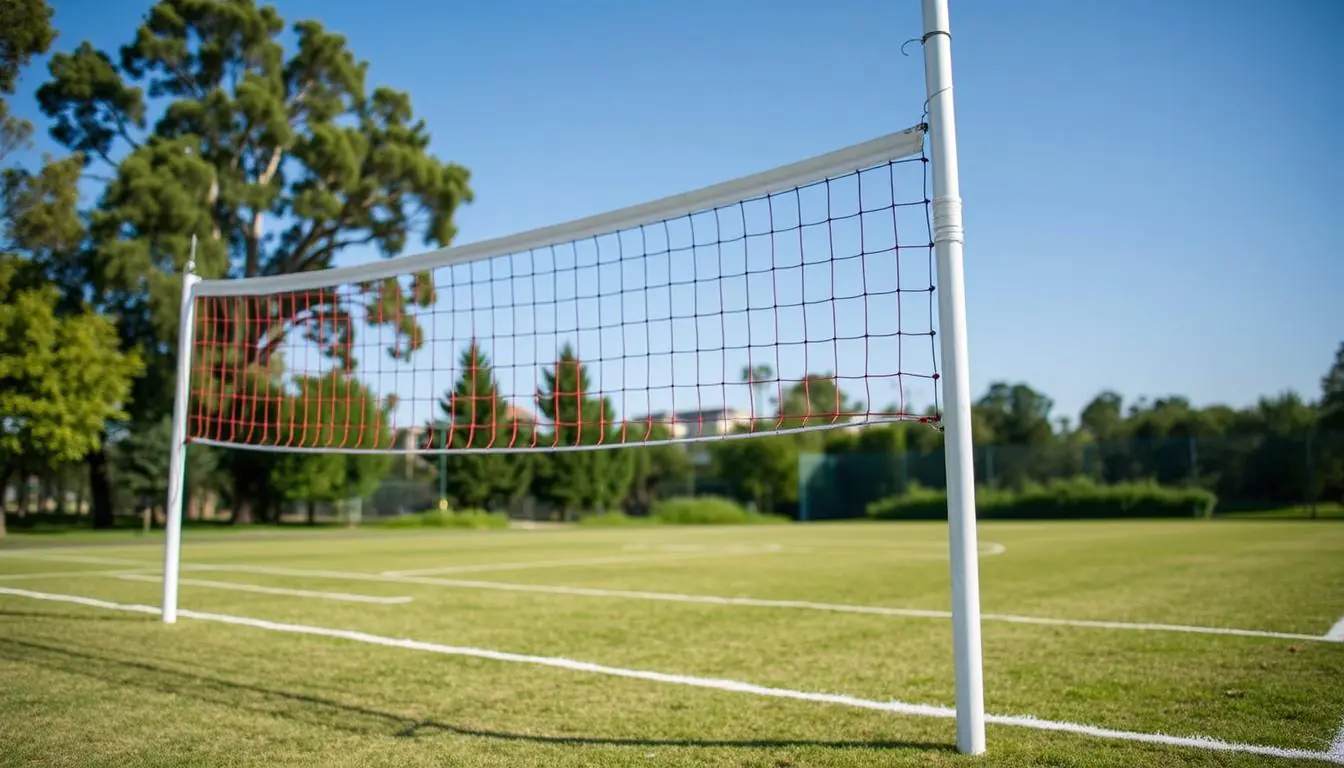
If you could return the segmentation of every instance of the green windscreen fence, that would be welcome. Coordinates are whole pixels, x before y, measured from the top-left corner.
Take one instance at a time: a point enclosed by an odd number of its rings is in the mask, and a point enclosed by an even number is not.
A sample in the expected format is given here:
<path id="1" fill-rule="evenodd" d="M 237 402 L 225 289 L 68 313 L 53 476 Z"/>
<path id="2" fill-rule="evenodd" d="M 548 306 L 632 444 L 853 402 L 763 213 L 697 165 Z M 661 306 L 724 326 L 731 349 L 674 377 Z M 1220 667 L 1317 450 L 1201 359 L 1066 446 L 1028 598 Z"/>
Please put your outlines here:
<path id="1" fill-rule="evenodd" d="M 1187 436 L 1091 443 L 1056 440 L 1034 445 L 978 445 L 973 453 L 978 487 L 1017 488 L 1025 484 L 1081 477 L 1108 484 L 1151 480 L 1163 485 L 1204 487 L 1218 495 L 1217 512 L 1337 503 L 1344 499 L 1344 434 L 1332 432 L 1296 432 L 1281 434 L 1205 437 Z M 906 493 L 913 487 L 945 489 L 946 477 L 943 453 L 939 450 L 921 453 L 812 452 L 799 454 L 799 520 L 820 520 L 864 517 L 871 502 Z"/>

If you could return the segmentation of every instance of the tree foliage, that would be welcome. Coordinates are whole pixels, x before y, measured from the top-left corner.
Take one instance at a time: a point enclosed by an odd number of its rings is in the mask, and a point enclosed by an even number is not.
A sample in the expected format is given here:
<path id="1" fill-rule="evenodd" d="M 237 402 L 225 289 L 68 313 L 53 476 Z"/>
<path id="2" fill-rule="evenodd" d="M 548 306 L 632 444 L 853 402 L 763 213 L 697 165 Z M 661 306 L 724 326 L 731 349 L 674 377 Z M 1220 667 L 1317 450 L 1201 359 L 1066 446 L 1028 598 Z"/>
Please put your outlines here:
<path id="1" fill-rule="evenodd" d="M 51 23 L 52 10 L 45 0 L 7 0 L 0 4 L 0 94 L 13 94 L 21 71 L 35 57 L 46 52 L 57 35 Z M 9 114 L 7 101 L 0 97 L 0 162 L 4 161 L 11 152 L 27 143 L 34 129 L 30 122 Z"/>
<path id="2" fill-rule="evenodd" d="M 643 447 L 621 449 L 631 451 L 633 464 L 629 500 L 645 508 L 650 508 L 655 501 L 668 495 L 670 490 L 684 487 L 694 478 L 695 468 L 691 456 L 684 446 L 672 444 L 655 444 L 670 438 L 670 431 L 663 424 L 654 424 L 647 428 L 643 425 L 627 424 L 626 429 L 627 439 L 647 441 L 654 444 Z"/>
<path id="3" fill-rule="evenodd" d="M 48 284 L 22 288 L 18 277 L 23 265 L 10 253 L 0 256 L 0 488 L 13 471 L 28 472 L 54 468 L 62 463 L 78 461 L 97 446 L 106 421 L 126 416 L 122 409 L 129 392 L 131 379 L 141 371 L 139 358 L 119 352 L 114 326 L 91 312 L 63 314 L 58 311 L 60 292 Z"/>
<path id="4" fill-rule="evenodd" d="M 171 417 L 165 417 L 155 422 L 133 422 L 130 430 L 109 444 L 109 457 L 111 461 L 111 472 L 119 491 L 156 509 L 161 508 L 166 502 L 170 473 L 171 443 Z M 219 451 L 207 446 L 188 446 L 185 474 L 188 495 L 218 490 Z"/>
<path id="5" fill-rule="evenodd" d="M 541 444 L 559 447 L 581 447 L 620 442 L 620 425 L 610 398 L 597 398 L 592 395 L 593 386 L 587 366 L 578 359 L 571 345 L 565 344 L 555 365 L 542 373 L 543 385 L 538 394 L 538 406 L 549 423 L 549 431 L 540 437 Z M 537 463 L 534 490 L 538 497 L 555 505 L 566 513 L 615 508 L 624 501 L 634 478 L 635 458 L 630 450 L 595 450 L 582 448 L 545 454 Z"/>
<path id="6" fill-rule="evenodd" d="M 77 210 L 80 157 L 47 159 L 35 173 L 16 166 L 0 170 L 0 490 L 11 473 L 51 470 L 62 464 L 80 461 L 97 447 L 108 420 L 123 417 L 131 380 L 143 370 L 138 356 L 119 352 L 115 326 L 86 307 L 78 295 L 60 288 L 71 283 L 68 266 L 85 241 L 86 227 Z M 12 94 L 20 71 L 35 56 L 45 52 L 55 37 L 50 8 L 43 0 L 16 0 L 0 7 L 0 94 Z M 6 161 L 10 152 L 27 142 L 32 125 L 9 114 L 7 101 L 0 97 L 0 162 Z M 0 509 L 0 533 L 3 529 L 3 513 Z"/>
<path id="7" fill-rule="evenodd" d="M 711 465 L 715 473 L 729 484 L 734 496 L 754 502 L 760 511 L 773 511 L 777 506 L 797 503 L 798 497 L 799 435 L 778 435 L 729 440 L 713 444 L 711 450 Z"/>
<path id="8" fill-rule="evenodd" d="M 456 449 L 486 449 L 530 444 L 534 427 L 528 419 L 519 417 L 501 395 L 490 358 L 474 340 L 462 354 L 459 362 L 461 373 L 453 389 L 439 401 L 441 417 L 438 423 L 430 425 L 430 434 L 435 435 L 435 447 L 445 436 L 448 447 Z M 449 455 L 445 461 L 448 493 L 460 507 L 492 509 L 503 506 L 525 493 L 530 483 L 533 461 L 529 455 L 472 452 Z"/>
<path id="9" fill-rule="evenodd" d="M 367 64 L 348 50 L 345 38 L 308 19 L 288 27 L 275 9 L 247 0 L 158 0 L 119 52 L 103 51 L 86 42 L 50 58 L 50 78 L 36 93 L 56 140 L 113 173 L 90 220 L 93 242 L 78 267 L 98 310 L 118 320 L 124 348 L 140 350 L 150 365 L 136 387 L 135 416 L 153 420 L 167 411 L 174 372 L 173 359 L 181 281 L 192 235 L 198 236 L 197 268 L 203 277 L 253 277 L 325 269 L 345 249 L 368 246 L 387 256 L 401 252 L 413 239 L 442 246 L 455 237 L 454 213 L 471 198 L 468 171 L 429 153 L 430 133 L 403 91 L 367 84 Z M 393 330 L 387 353 L 404 360 L 424 343 L 413 311 L 433 303 L 433 282 L 422 276 L 356 285 L 353 291 L 313 291 L 301 302 L 220 303 L 203 332 L 220 341 L 199 363 L 220 397 L 208 399 L 216 418 L 234 422 L 249 405 L 240 377 L 272 374 L 274 358 L 289 336 L 299 334 L 348 371 L 359 362 L 349 358 L 356 312 L 366 324 Z M 230 462 L 243 515 L 267 491 L 254 482 L 259 466 L 247 458 Z"/>
<path id="10" fill-rule="evenodd" d="M 838 378 L 831 374 L 818 374 L 809 372 L 801 379 L 783 390 L 783 396 L 778 405 L 781 426 L 785 428 L 815 427 L 848 422 L 865 409 L 864 404 L 854 400 L 842 389 Z M 754 376 L 764 375 L 768 377 L 768 369 L 763 369 L 752 374 Z"/>
<path id="11" fill-rule="evenodd" d="M 269 480 L 283 498 L 290 501 L 329 502 L 366 497 L 372 493 L 391 468 L 391 455 L 383 453 L 322 451 L 326 448 L 366 449 L 385 446 L 392 429 L 386 404 L 361 381 L 340 371 L 333 371 L 325 375 L 296 377 L 294 390 L 280 401 L 274 425 L 277 443 L 300 450 L 284 453 L 270 465 Z"/>

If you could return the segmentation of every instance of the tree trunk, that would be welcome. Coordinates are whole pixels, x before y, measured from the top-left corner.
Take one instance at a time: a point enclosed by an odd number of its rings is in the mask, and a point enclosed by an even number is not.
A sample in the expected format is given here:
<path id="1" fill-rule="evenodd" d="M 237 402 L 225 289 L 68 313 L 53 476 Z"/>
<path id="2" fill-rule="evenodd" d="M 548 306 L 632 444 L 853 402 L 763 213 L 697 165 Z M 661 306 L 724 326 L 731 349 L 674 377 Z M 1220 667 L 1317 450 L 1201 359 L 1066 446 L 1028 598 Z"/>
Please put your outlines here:
<path id="1" fill-rule="evenodd" d="M 7 534 L 5 517 L 6 513 L 6 496 L 9 478 L 11 474 L 11 467 L 0 464 L 0 538 L 4 538 Z"/>
<path id="2" fill-rule="evenodd" d="M 230 525 L 250 524 L 254 522 L 253 505 L 252 499 L 242 496 L 236 496 L 234 501 L 233 508 L 231 512 Z"/>
<path id="3" fill-rule="evenodd" d="M 306 502 L 307 508 L 307 523 L 310 527 L 316 524 L 316 503 L 311 499 Z"/>
<path id="4" fill-rule="evenodd" d="M 21 469 L 18 473 L 19 481 L 17 492 L 17 499 L 16 512 L 18 517 L 22 518 L 27 515 L 29 500 L 29 474 Z"/>
<path id="5" fill-rule="evenodd" d="M 94 529 L 111 529 L 114 525 L 113 505 L 108 470 L 107 456 L 105 451 L 106 431 L 100 435 L 98 447 L 87 456 L 86 460 L 89 470 L 89 480 L 92 499 L 93 525 Z"/>

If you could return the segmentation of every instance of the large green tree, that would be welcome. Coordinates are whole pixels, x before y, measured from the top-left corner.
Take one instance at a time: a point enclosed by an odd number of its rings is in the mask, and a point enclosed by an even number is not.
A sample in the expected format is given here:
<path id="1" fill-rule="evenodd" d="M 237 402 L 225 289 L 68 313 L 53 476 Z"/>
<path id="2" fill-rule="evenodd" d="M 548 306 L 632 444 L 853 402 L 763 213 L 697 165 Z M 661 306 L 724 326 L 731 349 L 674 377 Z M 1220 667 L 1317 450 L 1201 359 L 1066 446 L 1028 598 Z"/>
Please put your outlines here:
<path id="1" fill-rule="evenodd" d="M 0 94 L 8 95 L 14 93 L 20 73 L 33 57 L 46 52 L 57 35 L 51 23 L 52 10 L 45 0 L 7 0 L 0 4 Z M 0 162 L 4 161 L 11 152 L 28 142 L 34 127 L 29 121 L 10 114 L 6 98 L 0 98 Z"/>
<path id="2" fill-rule="evenodd" d="M 502 449 L 531 444 L 533 425 L 526 419 L 518 418 L 501 394 L 490 359 L 474 339 L 462 353 L 459 362 L 461 372 L 452 390 L 439 401 L 441 419 L 430 426 L 436 448 L 445 436 L 447 447 L 455 449 Z M 483 453 L 450 454 L 444 462 L 448 495 L 460 506 L 479 508 L 494 508 L 505 505 L 527 492 L 530 487 L 533 457 L 527 454 Z M 438 435 L 445 428 L 448 434 Z"/>
<path id="3" fill-rule="evenodd" d="M 266 499 L 270 502 L 284 501 L 305 503 L 312 523 L 314 503 L 367 498 L 390 471 L 392 458 L 388 453 L 355 451 L 349 452 L 330 450 L 335 448 L 364 449 L 385 447 L 393 433 L 388 414 L 392 404 L 380 398 L 363 382 L 338 369 L 321 376 L 301 376 L 293 382 L 294 391 L 285 394 L 280 402 L 275 423 L 269 427 L 274 433 L 264 439 L 272 444 L 302 449 L 284 453 L 269 463 L 271 468 L 265 476 L 280 499 Z M 263 518 L 273 522 L 278 521 L 279 508 L 273 504 L 263 506 Z"/>
<path id="4" fill-rule="evenodd" d="M 841 389 L 838 377 L 831 374 L 808 373 L 803 379 L 792 384 L 783 390 L 783 396 L 778 406 L 782 428 L 816 427 L 837 423 L 847 423 L 866 409 L 864 404 L 853 399 Z M 769 375 L 764 369 L 757 373 Z M 767 428 L 773 428 L 773 424 L 767 424 Z"/>
<path id="5" fill-rule="evenodd" d="M 132 378 L 141 371 L 139 357 L 118 352 L 115 326 L 89 310 L 77 291 L 62 291 L 59 286 L 71 284 L 69 265 L 84 241 L 87 228 L 77 209 L 81 157 L 46 159 L 36 172 L 8 165 L 0 173 L 0 495 L 11 475 L 54 470 L 57 465 L 80 461 L 98 444 L 106 420 L 122 417 Z M 6 96 L 13 93 L 21 70 L 34 56 L 45 52 L 55 38 L 51 9 L 44 0 L 16 0 L 0 5 L 0 162 L 8 162 L 10 154 L 27 143 L 33 129 L 29 122 L 9 114 Z M 95 515 L 96 524 L 111 526 L 110 514 Z M 0 533 L 5 528 L 0 508 Z"/>
<path id="6" fill-rule="evenodd" d="M 60 292 L 48 283 L 25 288 L 24 265 L 14 254 L 0 254 L 0 490 L 11 476 L 51 470 L 64 463 L 79 461 L 96 446 L 107 419 L 124 418 L 122 407 L 128 397 L 132 378 L 140 372 L 139 359 L 118 350 L 115 327 L 93 312 L 64 313 L 59 310 Z M 0 534 L 4 530 L 3 511 L 0 507 Z"/>
<path id="7" fill-rule="evenodd" d="M 684 445 L 665 443 L 671 436 L 670 430 L 663 424 L 648 424 L 632 422 L 626 425 L 625 431 L 626 439 L 631 442 L 644 441 L 652 444 L 646 446 L 618 449 L 632 453 L 633 470 L 629 494 L 632 502 L 649 509 L 653 502 L 689 485 L 695 474 L 695 468 L 691 454 Z"/>
<path id="8" fill-rule="evenodd" d="M 108 448 L 111 477 L 117 490 L 132 498 L 144 500 L 152 509 L 160 510 L 166 504 L 171 453 L 171 418 L 166 416 L 154 422 L 133 422 L 129 428 L 109 441 Z M 188 496 L 220 490 L 218 472 L 219 451 L 209 446 L 196 445 L 188 447 L 185 474 Z"/>
<path id="9" fill-rule="evenodd" d="M 1322 429 L 1344 433 L 1344 342 L 1340 342 L 1331 365 L 1321 380 L 1322 396 L 1320 403 L 1320 425 Z"/>
<path id="10" fill-rule="evenodd" d="M 595 398 L 588 368 L 576 355 L 571 345 L 565 343 L 554 366 L 543 371 L 543 387 L 538 393 L 539 409 L 549 422 L 549 433 L 539 436 L 540 444 L 558 448 L 537 462 L 534 488 L 538 497 L 557 506 L 567 517 L 573 513 L 620 507 L 626 498 L 633 480 L 636 460 L 632 451 L 624 448 L 590 448 L 602 444 L 620 443 L 620 425 L 610 398 Z"/>
<path id="11" fill-rule="evenodd" d="M 736 438 L 710 444 L 711 466 L 716 474 L 725 480 L 734 496 L 754 502 L 759 510 L 767 513 L 776 511 L 779 504 L 794 504 L 798 501 L 800 444 L 805 435 L 765 435 L 746 438 Z"/>
<path id="12" fill-rule="evenodd" d="M 204 277 L 253 277 L 324 269 L 345 249 L 368 245 L 389 256 L 401 252 L 414 236 L 429 244 L 446 244 L 454 237 L 453 213 L 471 197 L 466 169 L 429 154 L 430 135 L 404 92 L 366 84 L 367 65 L 347 49 L 345 38 L 308 19 L 287 27 L 275 8 L 247 0 L 159 0 L 115 56 L 86 43 L 50 59 L 50 80 L 37 91 L 42 110 L 53 120 L 51 135 L 92 162 L 109 166 L 114 178 L 103 192 L 94 221 L 96 243 L 84 267 L 101 311 L 122 319 L 123 345 L 144 350 L 151 368 L 136 385 L 136 416 L 158 416 L 170 402 L 180 276 L 193 234 L 201 238 L 197 267 Z M 299 333 L 348 368 L 352 312 L 361 309 L 367 322 L 395 330 L 389 353 L 404 359 L 424 342 L 413 311 L 434 301 L 432 281 L 423 275 L 354 286 L 355 291 L 309 291 L 302 301 L 220 303 L 211 315 L 217 342 L 203 368 L 225 394 L 212 405 L 221 419 L 235 419 L 248 402 L 237 380 L 256 366 L 266 371 L 289 335 Z M 235 520 L 249 520 L 256 494 L 247 481 L 260 467 L 235 451 L 229 455 L 236 483 Z M 292 32 L 292 50 L 281 43 Z"/>
<path id="13" fill-rule="evenodd" d="M 1313 442 L 1312 450 L 1319 466 L 1317 473 L 1319 477 L 1318 485 L 1324 497 L 1344 504 L 1344 341 L 1337 348 L 1332 364 L 1321 380 L 1322 393 L 1317 433 Z"/>

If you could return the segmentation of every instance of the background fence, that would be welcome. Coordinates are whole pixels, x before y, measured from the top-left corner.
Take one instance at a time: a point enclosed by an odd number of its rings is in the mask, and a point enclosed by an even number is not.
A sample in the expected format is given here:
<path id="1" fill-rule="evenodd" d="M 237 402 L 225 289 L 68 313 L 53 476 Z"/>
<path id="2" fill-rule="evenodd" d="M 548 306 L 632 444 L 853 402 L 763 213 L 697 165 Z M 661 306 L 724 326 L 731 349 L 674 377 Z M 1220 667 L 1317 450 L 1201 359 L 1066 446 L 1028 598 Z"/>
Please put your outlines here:
<path id="1" fill-rule="evenodd" d="M 1204 487 L 1218 495 L 1217 513 L 1338 503 L 1344 493 L 1344 433 L 1305 432 L 1297 434 L 1204 437 L 1194 436 L 1083 444 L 1055 441 L 1034 445 L 985 445 L 975 449 L 975 473 L 978 486 L 1010 489 L 1057 479 L 1084 477 L 1106 484 L 1151 480 L 1163 485 Z M 931 452 L 873 453 L 804 453 L 799 456 L 799 518 L 815 520 L 861 517 L 870 502 L 905 493 L 915 487 L 942 489 L 946 487 L 944 456 L 940 450 Z"/>

